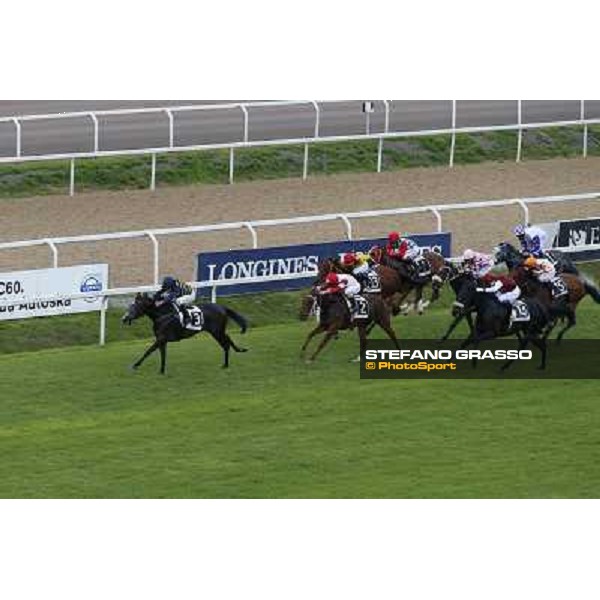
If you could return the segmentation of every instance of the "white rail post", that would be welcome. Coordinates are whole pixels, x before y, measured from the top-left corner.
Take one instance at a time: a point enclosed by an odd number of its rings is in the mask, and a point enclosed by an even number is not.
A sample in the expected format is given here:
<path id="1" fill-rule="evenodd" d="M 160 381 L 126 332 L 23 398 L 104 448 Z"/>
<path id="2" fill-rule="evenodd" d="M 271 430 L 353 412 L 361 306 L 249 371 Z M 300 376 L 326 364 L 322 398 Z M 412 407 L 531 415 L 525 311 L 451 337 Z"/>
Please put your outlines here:
<path id="1" fill-rule="evenodd" d="M 314 138 L 318 138 L 320 134 L 320 108 L 317 101 L 313 100 L 311 102 L 315 110 L 315 117 Z"/>
<path id="2" fill-rule="evenodd" d="M 52 268 L 57 268 L 58 266 L 58 250 L 56 245 L 52 239 L 46 239 L 45 242 L 50 248 L 52 252 Z"/>
<path id="3" fill-rule="evenodd" d="M 213 303 L 213 304 L 217 302 L 217 285 L 215 282 L 211 288 L 211 303 Z"/>
<path id="4" fill-rule="evenodd" d="M 583 146 L 582 153 L 584 158 L 587 158 L 588 150 L 588 125 L 584 121 L 583 125 L 584 129 L 583 130 Z M 582 123 L 585 119 L 585 100 L 580 100 L 580 116 Z"/>
<path id="5" fill-rule="evenodd" d="M 450 154 L 449 163 L 449 167 L 453 168 L 454 164 L 454 160 L 456 139 L 456 121 L 457 101 L 452 99 L 452 133 Z"/>
<path id="6" fill-rule="evenodd" d="M 149 237 L 152 242 L 153 246 L 153 276 L 154 284 L 158 286 L 159 280 L 159 243 L 157 238 L 153 231 L 147 229 L 144 233 Z"/>
<path id="7" fill-rule="evenodd" d="M 166 107 L 165 112 L 169 119 L 169 147 L 173 149 L 174 143 L 174 120 L 172 110 Z"/>
<path id="8" fill-rule="evenodd" d="M 520 205 L 523 211 L 524 217 L 524 222 L 527 226 L 529 223 L 529 209 L 525 201 L 521 199 L 516 199 L 516 203 Z"/>
<path id="9" fill-rule="evenodd" d="M 382 159 L 383 141 L 383 137 L 380 137 L 378 143 L 378 147 L 377 168 L 377 173 L 381 173 L 382 167 Z"/>
<path id="10" fill-rule="evenodd" d="M 344 214 L 339 214 L 338 217 L 339 218 L 344 222 L 346 229 L 346 234 L 347 240 L 351 241 L 353 238 L 353 234 L 352 225 L 348 217 Z"/>
<path id="11" fill-rule="evenodd" d="M 390 114 L 389 107 L 389 101 L 387 100 L 383 100 L 385 107 L 385 116 L 384 133 L 389 133 L 389 112 Z"/>
<path id="12" fill-rule="evenodd" d="M 245 227 L 250 231 L 252 238 L 253 249 L 259 248 L 258 247 L 257 233 L 253 225 L 249 222 L 247 222 L 243 223 L 244 228 Z"/>
<path id="13" fill-rule="evenodd" d="M 96 154 L 99 150 L 99 126 L 97 117 L 95 113 L 91 112 L 90 111 L 89 115 L 93 122 L 94 128 L 94 151 Z"/>
<path id="14" fill-rule="evenodd" d="M 156 187 L 156 153 L 152 153 L 151 158 L 151 174 L 150 189 L 151 191 L 155 191 Z"/>
<path id="15" fill-rule="evenodd" d="M 247 107 L 244 104 L 240 104 L 240 107 L 243 112 L 244 118 L 244 128 L 243 141 L 248 143 L 249 116 Z"/>
<path id="16" fill-rule="evenodd" d="M 14 125 L 15 123 L 16 131 L 16 156 L 19 157 L 21 156 L 22 146 L 22 140 L 21 125 L 18 119 L 16 118 L 12 118 Z"/>
<path id="17" fill-rule="evenodd" d="M 233 184 L 234 178 L 234 147 L 232 146 L 230 147 L 229 166 L 229 184 Z"/>
<path id="18" fill-rule="evenodd" d="M 441 232 L 443 231 L 442 226 L 442 219 L 441 212 L 435 207 L 428 207 L 431 212 L 435 215 L 437 224 L 437 232 Z"/>
<path id="19" fill-rule="evenodd" d="M 70 196 L 74 196 L 75 190 L 75 160 L 73 157 L 70 162 L 70 173 L 69 194 Z"/>
<path id="20" fill-rule="evenodd" d="M 306 180 L 308 175 L 308 168 L 309 150 L 309 146 L 308 142 L 305 142 L 304 147 L 303 173 L 303 177 L 302 175 L 303 180 Z"/>
<path id="21" fill-rule="evenodd" d="M 522 100 L 517 100 L 517 107 L 518 127 L 519 125 L 518 134 L 517 150 L 516 161 L 517 163 L 521 162 L 522 150 L 522 133 L 523 135 L 522 126 Z"/>
<path id="22" fill-rule="evenodd" d="M 378 147 L 377 171 L 379 174 L 382 170 L 382 156 L 384 139 L 385 138 L 381 137 L 379 138 Z M 389 100 L 383 100 L 385 108 L 385 113 L 384 134 L 389 133 Z"/>
<path id="23" fill-rule="evenodd" d="M 106 316 L 108 305 L 108 297 L 103 295 L 101 304 L 100 315 L 100 330 L 99 345 L 104 347 L 106 340 Z"/>

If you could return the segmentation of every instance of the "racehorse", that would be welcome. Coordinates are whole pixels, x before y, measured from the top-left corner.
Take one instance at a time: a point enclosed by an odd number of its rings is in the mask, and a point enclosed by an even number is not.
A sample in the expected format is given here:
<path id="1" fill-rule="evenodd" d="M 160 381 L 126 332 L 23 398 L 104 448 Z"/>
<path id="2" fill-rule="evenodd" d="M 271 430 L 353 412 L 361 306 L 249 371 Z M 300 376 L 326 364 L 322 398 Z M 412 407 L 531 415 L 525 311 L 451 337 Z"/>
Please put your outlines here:
<path id="1" fill-rule="evenodd" d="M 192 337 L 201 331 L 206 331 L 217 341 L 224 351 L 224 359 L 223 368 L 227 368 L 229 364 L 229 352 L 231 347 L 236 352 L 247 352 L 245 348 L 238 347 L 226 332 L 228 318 L 232 318 L 240 327 L 242 335 L 247 330 L 247 322 L 245 318 L 228 307 L 210 303 L 198 306 L 202 310 L 203 321 L 201 330 L 193 330 L 185 329 L 180 323 L 179 318 L 170 304 L 165 303 L 157 307 L 152 297 L 145 293 L 138 293 L 126 313 L 122 318 L 122 322 L 128 324 L 144 315 L 150 318 L 153 323 L 155 341 L 137 361 L 132 365 L 132 369 L 138 369 L 146 358 L 158 349 L 160 353 L 161 362 L 160 373 L 164 375 L 166 366 L 166 348 L 168 343 L 178 341 Z"/>
<path id="2" fill-rule="evenodd" d="M 511 275 L 522 290 L 524 297 L 536 297 L 553 309 L 556 318 L 567 319 L 567 325 L 558 333 L 557 338 L 559 342 L 567 331 L 576 325 L 576 310 L 579 303 L 588 293 L 596 303 L 600 303 L 600 290 L 590 281 L 578 273 L 576 268 L 566 256 L 563 260 L 566 269 L 557 274 L 567 288 L 568 293 L 563 301 L 555 302 L 550 287 L 539 282 L 527 269 L 523 268 L 524 257 L 518 250 L 508 243 L 504 242 L 498 246 L 495 257 L 498 262 L 504 262 L 509 270 Z M 572 270 L 568 265 L 567 261 L 572 265 Z"/>
<path id="3" fill-rule="evenodd" d="M 522 264 L 525 257 L 522 252 L 507 242 L 503 242 L 498 245 L 495 254 L 495 259 L 496 263 L 504 262 L 509 270 L 511 270 Z M 557 273 L 562 274 L 567 273 L 579 275 L 579 271 L 568 255 L 559 251 L 549 250 L 544 252 L 545 256 L 553 263 Z"/>
<path id="4" fill-rule="evenodd" d="M 464 283 L 470 280 L 474 282 L 474 278 L 472 274 L 461 270 L 451 265 L 452 273 L 448 280 L 451 287 L 457 299 Z M 474 326 L 472 315 L 474 308 L 472 306 L 470 311 L 453 311 L 454 320 L 453 321 L 448 328 L 445 334 L 440 338 L 440 342 L 447 340 L 454 330 L 463 319 L 466 319 L 471 333 L 473 332 Z"/>
<path id="5" fill-rule="evenodd" d="M 519 340 L 519 350 L 524 349 L 530 342 L 542 351 L 541 362 L 539 368 L 544 369 L 546 365 L 546 338 L 548 327 L 552 317 L 545 306 L 537 300 L 532 298 L 522 299 L 528 309 L 530 317 L 528 321 L 520 321 L 510 324 L 512 306 L 498 302 L 494 294 L 477 291 L 477 284 L 473 278 L 465 278 L 459 290 L 453 311 L 455 315 L 462 313 L 466 314 L 472 310 L 475 310 L 476 317 L 473 329 L 465 341 L 461 345 L 461 349 L 473 345 L 478 346 L 480 342 L 516 334 Z M 503 370 L 509 367 L 513 361 L 508 361 L 502 366 Z"/>
<path id="6" fill-rule="evenodd" d="M 368 301 L 368 317 L 352 319 L 346 299 L 340 293 L 332 294 L 320 294 L 318 286 L 314 286 L 311 292 L 302 299 L 299 315 L 300 320 L 305 320 L 319 309 L 319 323 L 308 335 L 301 349 L 302 358 L 312 338 L 320 333 L 326 333 L 317 348 L 307 362 L 313 362 L 324 347 L 340 330 L 347 330 L 356 327 L 359 338 L 361 355 L 364 355 L 368 332 L 373 324 L 380 325 L 399 350 L 399 343 L 391 324 L 391 317 L 389 308 L 379 294 L 366 294 L 362 296 Z"/>
<path id="7" fill-rule="evenodd" d="M 373 267 L 379 278 L 380 282 L 381 296 L 385 303 L 391 308 L 393 316 L 400 312 L 400 305 L 412 289 L 411 282 L 407 279 L 402 277 L 396 269 L 378 264 Z M 328 272 L 342 273 L 350 272 L 343 266 L 338 258 L 326 258 L 319 263 L 318 270 L 317 284 L 323 283 Z"/>
<path id="8" fill-rule="evenodd" d="M 404 283 L 402 286 L 407 288 L 406 294 L 398 301 L 402 302 L 410 292 L 414 290 L 415 296 L 413 303 L 414 309 L 421 315 L 430 302 L 434 302 L 440 297 L 440 291 L 450 272 L 449 268 L 449 264 L 442 255 L 432 250 L 424 249 L 420 258 L 425 260 L 429 267 L 429 272 L 426 276 L 421 276 L 417 273 L 416 277 L 411 274 L 407 265 L 401 261 L 395 261 L 387 257 L 383 248 L 379 246 L 375 246 L 368 252 L 375 262 L 381 265 L 392 269 L 397 272 Z M 423 290 L 429 283 L 432 287 L 432 293 L 429 301 L 423 301 Z"/>

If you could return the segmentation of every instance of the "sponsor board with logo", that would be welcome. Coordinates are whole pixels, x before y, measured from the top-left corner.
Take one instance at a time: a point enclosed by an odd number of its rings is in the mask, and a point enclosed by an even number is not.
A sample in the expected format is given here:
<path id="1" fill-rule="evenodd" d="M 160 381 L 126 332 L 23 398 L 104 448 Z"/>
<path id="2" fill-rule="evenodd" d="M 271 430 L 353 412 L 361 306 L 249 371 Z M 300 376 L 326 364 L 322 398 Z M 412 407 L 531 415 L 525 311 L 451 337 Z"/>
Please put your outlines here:
<path id="1" fill-rule="evenodd" d="M 66 298 L 67 295 L 85 293 L 94 294 L 102 292 L 108 285 L 108 264 L 95 264 L 47 269 L 0 273 L 0 320 L 7 320 L 96 311 L 101 310 L 102 297 L 93 295 L 89 298 L 75 299 Z M 47 298 L 33 302 L 32 298 Z"/>
<path id="2" fill-rule="evenodd" d="M 568 247 L 574 250 L 568 254 L 574 260 L 596 260 L 600 259 L 600 249 L 586 249 L 587 246 L 600 245 L 600 217 L 564 221 L 560 221 L 558 225 L 558 231 L 555 240 L 555 247 Z"/>
<path id="3" fill-rule="evenodd" d="M 262 283 L 252 283 L 219 287 L 219 295 L 228 295 L 278 290 L 296 290 L 311 284 L 314 280 L 319 262 L 326 258 L 337 256 L 350 251 L 367 251 L 374 245 L 383 245 L 387 242 L 384 238 L 296 245 L 245 250 L 235 250 L 197 254 L 197 281 L 244 279 L 263 277 L 274 277 L 274 281 Z M 447 257 L 451 255 L 451 233 L 446 233 L 408 235 L 420 246 L 434 249 Z M 305 273 L 307 277 L 276 281 L 277 275 L 301 274 Z M 200 294 L 207 295 L 211 292 L 205 288 Z"/>

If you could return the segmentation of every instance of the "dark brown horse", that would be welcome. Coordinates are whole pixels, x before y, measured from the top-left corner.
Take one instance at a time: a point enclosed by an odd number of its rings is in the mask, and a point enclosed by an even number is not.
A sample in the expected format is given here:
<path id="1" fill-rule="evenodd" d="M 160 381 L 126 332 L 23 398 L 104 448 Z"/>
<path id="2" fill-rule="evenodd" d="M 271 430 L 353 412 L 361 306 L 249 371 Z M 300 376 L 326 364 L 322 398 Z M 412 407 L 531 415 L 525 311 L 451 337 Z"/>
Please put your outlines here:
<path id="1" fill-rule="evenodd" d="M 410 292 L 415 291 L 413 307 L 420 315 L 430 302 L 434 302 L 439 298 L 442 285 L 448 278 L 451 271 L 447 262 L 442 255 L 432 250 L 424 249 L 421 256 L 429 266 L 429 273 L 424 276 L 414 276 L 405 263 L 388 258 L 383 247 L 375 246 L 368 252 L 374 261 L 380 265 L 394 270 L 399 276 L 403 282 L 404 295 L 398 300 L 399 305 L 403 302 Z M 432 293 L 429 301 L 423 301 L 423 292 L 425 287 L 431 283 Z M 403 312 L 407 315 L 409 307 Z"/>
<path id="2" fill-rule="evenodd" d="M 381 291 L 381 296 L 383 300 L 391 310 L 393 315 L 397 315 L 400 311 L 400 307 L 405 298 L 412 290 L 411 282 L 407 278 L 403 278 L 396 269 L 382 265 L 377 264 L 373 267 L 380 279 Z M 350 273 L 350 269 L 345 268 L 337 258 L 328 258 L 321 261 L 318 266 L 318 271 L 317 284 L 323 283 L 326 276 L 329 272 L 342 273 Z"/>
<path id="3" fill-rule="evenodd" d="M 352 318 L 346 301 L 341 293 L 329 294 L 321 294 L 319 286 L 314 286 L 311 292 L 302 299 L 299 315 L 300 319 L 304 321 L 312 314 L 318 314 L 319 323 L 308 335 L 301 349 L 302 358 L 311 340 L 317 335 L 321 333 L 325 334 L 318 346 L 307 362 L 312 362 L 326 345 L 339 331 L 356 328 L 359 336 L 361 355 L 366 349 L 366 344 L 368 333 L 373 324 L 379 325 L 399 349 L 399 343 L 391 324 L 391 315 L 388 307 L 379 294 L 366 294 L 362 296 L 368 301 L 368 318 Z"/>
<path id="4" fill-rule="evenodd" d="M 568 291 L 562 298 L 554 299 L 551 287 L 538 281 L 530 271 L 522 266 L 518 266 L 509 273 L 521 289 L 524 297 L 536 298 L 549 308 L 555 318 L 550 329 L 554 328 L 557 319 L 567 319 L 567 325 L 559 331 L 556 340 L 560 341 L 566 332 L 576 325 L 576 309 L 581 300 L 588 294 L 593 298 L 596 303 L 600 303 L 600 290 L 590 281 L 579 275 L 564 272 L 558 275 L 565 285 Z"/>

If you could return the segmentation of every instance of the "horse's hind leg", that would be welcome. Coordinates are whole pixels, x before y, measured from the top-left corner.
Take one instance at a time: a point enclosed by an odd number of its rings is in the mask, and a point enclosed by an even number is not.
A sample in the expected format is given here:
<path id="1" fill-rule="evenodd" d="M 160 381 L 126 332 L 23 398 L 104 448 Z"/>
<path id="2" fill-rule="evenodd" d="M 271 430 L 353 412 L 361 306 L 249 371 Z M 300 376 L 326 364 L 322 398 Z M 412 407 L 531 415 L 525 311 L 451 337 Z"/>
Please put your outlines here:
<path id="1" fill-rule="evenodd" d="M 568 321 L 567 325 L 558 333 L 557 338 L 557 343 L 560 343 L 564 335 L 568 330 L 576 325 L 576 319 L 575 312 L 571 309 L 565 316 L 567 317 Z"/>
<path id="2" fill-rule="evenodd" d="M 222 348 L 224 352 L 224 362 L 221 368 L 228 368 L 229 364 L 229 353 L 231 345 L 231 341 L 228 335 L 221 331 L 217 332 L 209 331 L 212 336 Z"/>
<path id="3" fill-rule="evenodd" d="M 156 339 L 155 341 L 136 362 L 131 365 L 131 369 L 134 370 L 140 367 L 142 363 L 146 360 L 146 358 L 154 352 L 159 347 L 159 343 Z"/>
<path id="4" fill-rule="evenodd" d="M 231 347 L 234 351 L 239 353 L 242 352 L 247 352 L 248 350 L 249 349 L 243 347 L 237 346 L 231 337 L 227 334 L 226 335 L 226 336 L 229 341 Z"/>

